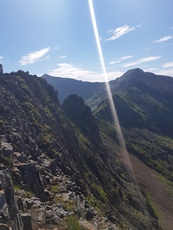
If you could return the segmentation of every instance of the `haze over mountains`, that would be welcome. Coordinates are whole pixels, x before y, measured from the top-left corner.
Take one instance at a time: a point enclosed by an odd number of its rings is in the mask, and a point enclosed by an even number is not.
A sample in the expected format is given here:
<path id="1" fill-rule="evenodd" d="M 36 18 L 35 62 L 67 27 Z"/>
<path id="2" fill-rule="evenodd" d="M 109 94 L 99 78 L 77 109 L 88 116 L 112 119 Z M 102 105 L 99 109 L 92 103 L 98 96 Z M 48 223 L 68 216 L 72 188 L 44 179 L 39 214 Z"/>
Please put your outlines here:
<path id="1" fill-rule="evenodd" d="M 85 82 L 73 79 L 64 78 L 58 77 L 54 77 L 46 74 L 41 77 L 43 78 L 50 84 L 54 87 L 54 89 L 58 91 L 58 97 L 61 105 L 65 98 L 66 98 L 71 94 L 77 94 L 77 95 L 82 97 L 85 101 L 89 103 L 88 100 L 93 100 L 97 101 L 96 98 L 101 96 L 100 102 L 106 95 L 104 92 L 105 90 L 105 85 L 104 83 L 94 82 Z M 142 82 L 147 85 L 151 87 L 154 90 L 167 91 L 172 92 L 172 84 L 173 79 L 171 77 L 167 76 L 157 75 L 149 72 L 145 72 L 138 68 L 136 69 L 132 69 L 128 71 L 120 77 L 113 80 L 109 82 L 112 92 L 112 94 L 116 93 L 118 94 L 122 91 L 127 89 L 125 88 L 131 87 L 132 85 L 140 82 L 142 85 Z M 95 96 L 95 98 L 91 97 Z"/>
<path id="2" fill-rule="evenodd" d="M 173 222 L 173 117 L 173 78 L 146 73 L 140 69 L 133 69 L 125 73 L 122 77 L 110 82 L 113 97 L 124 139 L 129 155 L 129 159 L 123 158 L 106 93 L 104 83 L 89 83 L 69 79 L 55 78 L 45 75 L 41 78 L 29 75 L 29 73 L 21 71 L 0 75 L 0 168 L 0 179 L 1 183 L 0 192 L 0 227 L 17 229 L 56 229 L 97 230 L 106 229 L 147 229 L 155 229 L 172 230 Z M 126 163 L 130 158 L 132 168 L 128 168 Z"/>
<path id="3" fill-rule="evenodd" d="M 85 100 L 89 99 L 93 94 L 98 93 L 96 92 L 100 89 L 103 89 L 103 83 L 97 83 L 85 82 L 73 79 L 63 78 L 57 77 L 53 77 L 49 75 L 46 74 L 41 77 L 43 78 L 50 84 L 54 87 L 54 89 L 58 91 L 58 98 L 61 104 L 62 104 L 65 98 L 72 94 L 76 94 L 80 96 Z"/>

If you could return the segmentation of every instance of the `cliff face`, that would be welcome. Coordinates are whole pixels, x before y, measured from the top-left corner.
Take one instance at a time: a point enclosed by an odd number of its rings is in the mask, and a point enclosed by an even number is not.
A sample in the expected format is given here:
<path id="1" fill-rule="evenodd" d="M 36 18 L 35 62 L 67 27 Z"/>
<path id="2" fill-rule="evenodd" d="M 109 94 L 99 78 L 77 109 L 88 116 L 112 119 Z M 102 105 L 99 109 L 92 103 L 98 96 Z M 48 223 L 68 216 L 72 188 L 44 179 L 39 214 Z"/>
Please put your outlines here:
<path id="1" fill-rule="evenodd" d="M 102 142 L 96 123 L 89 108 L 84 103 L 82 99 L 75 96 L 69 97 L 63 106 L 64 112 L 60 107 L 56 93 L 51 86 L 47 84 L 45 80 L 21 71 L 18 72 L 0 76 L 0 145 L 1 189 L 1 216 L 0 223 L 7 225 L 12 227 L 12 221 L 17 229 L 38 229 L 41 227 L 48 229 L 58 226 L 63 229 L 69 229 L 73 223 L 74 230 L 89 226 L 98 229 L 101 225 L 105 228 L 117 229 L 117 226 L 130 227 L 133 229 L 159 229 L 157 218 L 151 206 L 148 202 L 146 197 L 131 176 L 131 173 L 123 166 L 118 157 L 118 146 L 114 149 L 113 145 L 106 141 Z"/>
<path id="2" fill-rule="evenodd" d="M 79 129 L 82 134 L 88 138 L 91 143 L 93 142 L 95 145 L 100 142 L 101 142 L 101 139 L 99 135 L 99 130 L 95 120 L 92 114 L 90 107 L 86 105 L 85 104 L 82 98 L 76 95 L 71 95 L 66 99 L 65 99 L 62 105 L 62 109 L 63 109 L 66 115 Z"/>

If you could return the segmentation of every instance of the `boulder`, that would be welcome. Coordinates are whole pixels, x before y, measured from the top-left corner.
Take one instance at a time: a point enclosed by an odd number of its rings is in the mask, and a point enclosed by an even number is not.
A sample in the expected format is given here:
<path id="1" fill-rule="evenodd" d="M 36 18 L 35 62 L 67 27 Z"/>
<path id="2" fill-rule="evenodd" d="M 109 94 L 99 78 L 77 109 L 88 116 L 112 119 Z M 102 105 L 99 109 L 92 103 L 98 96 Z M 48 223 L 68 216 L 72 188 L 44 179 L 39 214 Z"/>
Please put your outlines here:
<path id="1" fill-rule="evenodd" d="M 88 219 L 88 221 L 93 219 L 95 215 L 96 215 L 94 210 L 88 209 L 86 213 L 86 217 L 85 215 L 86 219 L 87 221 Z"/>
<path id="2" fill-rule="evenodd" d="M 23 164 L 19 165 L 18 168 L 21 172 L 21 174 L 23 179 L 23 183 L 27 185 L 28 187 L 32 189 L 35 194 L 39 196 L 42 196 L 44 193 L 45 186 L 42 178 L 40 174 L 39 169 L 35 163 L 33 162 L 25 164 Z"/>
<path id="3" fill-rule="evenodd" d="M 34 201 L 28 198 L 25 198 L 24 200 L 26 208 L 27 209 L 31 209 L 34 204 Z"/>
<path id="4" fill-rule="evenodd" d="M 23 153 L 15 152 L 14 151 L 14 156 L 17 161 L 21 163 L 25 163 L 27 160 L 27 155 L 26 157 Z"/>
<path id="5" fill-rule="evenodd" d="M 44 193 L 41 198 L 43 202 L 44 200 L 44 202 L 47 201 L 51 201 L 52 200 L 51 193 L 46 189 L 45 188 Z"/>
<path id="6" fill-rule="evenodd" d="M 58 216 L 54 216 L 52 219 L 52 221 L 53 223 L 58 225 L 59 223 L 60 225 L 61 220 Z"/>
<path id="7" fill-rule="evenodd" d="M 61 218 L 63 218 L 67 216 L 68 214 L 67 210 L 66 212 L 61 206 L 61 208 L 57 208 L 56 212 L 55 210 L 55 215 Z"/>
<path id="8" fill-rule="evenodd" d="M 30 213 L 31 213 L 31 217 L 35 223 L 36 223 L 40 225 L 44 225 L 46 220 L 46 212 L 44 208 L 41 208 L 37 209 L 32 209 Z"/>
<path id="9" fill-rule="evenodd" d="M 2 156 L 3 157 L 4 157 L 8 158 L 13 159 L 13 155 L 14 151 L 13 153 L 13 148 L 11 144 L 6 142 L 1 142 Z"/>
<path id="10" fill-rule="evenodd" d="M 46 218 L 49 219 L 53 217 L 54 215 L 54 211 L 50 210 L 46 210 Z"/>

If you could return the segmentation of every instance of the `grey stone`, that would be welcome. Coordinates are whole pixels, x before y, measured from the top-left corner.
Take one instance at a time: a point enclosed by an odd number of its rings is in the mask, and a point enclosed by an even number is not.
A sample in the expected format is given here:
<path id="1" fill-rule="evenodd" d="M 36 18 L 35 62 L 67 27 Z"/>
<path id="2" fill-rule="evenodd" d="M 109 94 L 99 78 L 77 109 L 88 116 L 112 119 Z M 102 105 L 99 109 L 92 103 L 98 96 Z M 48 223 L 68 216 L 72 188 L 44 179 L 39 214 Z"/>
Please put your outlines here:
<path id="1" fill-rule="evenodd" d="M 28 187 L 32 188 L 33 192 L 38 196 L 40 196 L 44 194 L 44 192 L 45 186 L 38 167 L 35 163 L 31 162 L 32 163 L 23 164 L 19 165 L 18 168 L 21 172 L 23 179 L 23 183 L 27 185 Z"/>
<path id="2" fill-rule="evenodd" d="M 6 203 L 5 195 L 3 190 L 1 190 L 0 193 L 0 211 Z"/>
<path id="3" fill-rule="evenodd" d="M 88 220 L 92 220 L 96 214 L 95 213 L 93 210 L 89 209 L 88 209 L 86 213 L 86 219 Z"/>
<path id="4" fill-rule="evenodd" d="M 27 213 L 23 213 L 25 214 L 22 214 L 22 219 L 24 226 L 24 230 L 32 230 L 32 224 L 31 215 Z"/>
<path id="5" fill-rule="evenodd" d="M 54 216 L 52 219 L 54 224 L 60 224 L 61 220 L 58 216 Z"/>
<path id="6" fill-rule="evenodd" d="M 67 216 L 68 214 L 69 213 L 62 208 L 58 208 L 55 213 L 56 215 L 57 216 L 61 218 L 63 218 Z"/>
<path id="7" fill-rule="evenodd" d="M 18 211 L 17 206 L 15 200 L 13 187 L 10 173 L 9 169 L 5 169 L 5 170 L 0 171 L 0 179 L 2 186 L 4 190 L 5 200 L 4 199 L 3 192 L 1 198 L 2 204 L 6 201 L 6 202 L 2 208 L 1 211 L 3 213 L 2 220 L 4 216 L 5 221 L 6 220 L 5 224 L 8 224 L 13 223 L 13 229 L 22 230 L 23 230 L 23 224 L 21 216 L 19 212 Z"/>
<path id="8" fill-rule="evenodd" d="M 46 216 L 46 211 L 42 208 L 38 209 L 32 209 L 31 213 L 30 211 L 31 216 L 34 221 L 35 222 L 39 224 L 44 225 L 45 224 Z"/>
<path id="9" fill-rule="evenodd" d="M 46 211 L 46 218 L 52 218 L 54 214 L 55 213 L 51 210 L 47 210 L 49 211 Z"/>
<path id="10" fill-rule="evenodd" d="M 27 156 L 23 156 L 25 155 L 23 153 L 15 152 L 14 151 L 14 155 L 18 162 L 23 163 L 25 163 L 27 159 Z"/>
<path id="11" fill-rule="evenodd" d="M 12 163 L 14 158 L 13 152 L 13 148 L 11 144 L 6 142 L 1 142 L 0 148 L 1 152 L 1 157 L 5 160 L 5 164 L 9 164 L 8 165 Z"/>
<path id="12" fill-rule="evenodd" d="M 9 158 L 13 158 L 13 148 L 11 144 L 6 142 L 1 142 L 2 156 L 5 157 Z"/>
<path id="13" fill-rule="evenodd" d="M 34 201 L 30 199 L 26 198 L 24 201 L 26 206 L 26 209 L 31 209 L 34 204 Z"/>
<path id="14" fill-rule="evenodd" d="M 15 199 L 18 206 L 18 209 L 22 211 L 23 213 L 24 211 L 24 206 L 22 198 L 18 196 L 15 196 Z"/>

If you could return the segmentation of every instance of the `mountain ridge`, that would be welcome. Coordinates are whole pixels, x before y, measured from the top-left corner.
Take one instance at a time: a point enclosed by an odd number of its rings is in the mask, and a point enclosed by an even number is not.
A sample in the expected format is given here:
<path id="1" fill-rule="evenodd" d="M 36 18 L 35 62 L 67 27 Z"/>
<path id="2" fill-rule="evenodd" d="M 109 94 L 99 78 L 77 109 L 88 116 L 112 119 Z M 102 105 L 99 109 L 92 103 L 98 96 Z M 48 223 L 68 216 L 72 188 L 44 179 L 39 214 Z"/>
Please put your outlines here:
<path id="1" fill-rule="evenodd" d="M 118 229 L 128 228 L 137 229 L 160 229 L 157 217 L 154 210 L 146 197 L 131 176 L 130 172 L 121 162 L 118 156 L 119 147 L 110 150 L 110 146 L 98 141 L 96 146 L 95 142 L 91 142 L 87 136 L 83 134 L 86 131 L 92 132 L 93 122 L 86 130 L 80 131 L 81 126 L 78 127 L 68 119 L 61 107 L 57 97 L 57 93 L 44 79 L 29 75 L 27 72 L 20 71 L 0 76 L 0 87 L 1 91 L 0 98 L 0 159 L 2 174 L 2 179 L 5 171 L 11 180 L 8 184 L 4 183 L 5 179 L 1 180 L 3 197 L 6 197 L 2 204 L 1 210 L 14 210 L 13 217 L 4 211 L 2 217 L 6 217 L 3 224 L 7 225 L 13 222 L 17 223 L 17 218 L 20 218 L 20 228 L 15 225 L 14 230 L 23 229 L 22 224 L 30 226 L 33 225 L 33 229 L 38 229 L 40 226 L 49 229 L 58 225 L 62 229 L 68 229 L 73 222 L 74 229 L 82 229 L 80 219 L 81 217 L 93 226 L 96 222 L 99 230 L 102 225 L 106 228 Z M 79 106 L 88 118 L 95 119 L 87 106 L 85 107 L 84 103 L 77 95 L 73 100 L 82 102 Z M 15 203 L 14 195 L 18 202 Z M 88 120 L 82 122 L 88 124 Z M 3 209 L 3 207 L 9 207 L 9 209 Z M 81 115 L 77 112 L 75 116 Z M 100 132 L 96 134 L 101 137 Z M 14 190 L 14 193 L 7 192 Z M 19 211 L 20 216 L 16 215 Z M 8 169 L 8 174 L 5 170 Z"/>
<path id="2" fill-rule="evenodd" d="M 167 90 L 172 91 L 172 86 L 171 88 L 170 84 L 173 84 L 173 80 L 172 77 L 161 75 L 157 75 L 153 73 L 149 72 L 145 72 L 142 70 L 137 68 L 128 71 L 119 78 L 118 77 L 117 81 L 122 82 L 128 81 L 128 84 L 130 84 L 129 80 L 130 81 L 133 81 L 132 85 L 134 82 L 139 81 L 145 82 L 147 84 L 151 86 L 151 84 L 153 88 L 156 88 L 160 90 Z M 116 84 L 116 79 L 115 81 L 111 81 L 110 84 L 115 82 Z M 156 84 L 157 82 L 157 86 Z"/>
<path id="3" fill-rule="evenodd" d="M 53 85 L 54 89 L 59 92 L 58 98 L 60 98 L 61 105 L 66 97 L 67 98 L 70 94 L 77 94 L 83 98 L 86 104 L 90 106 L 93 111 L 96 108 L 100 102 L 104 100 L 107 96 L 105 87 L 105 83 L 101 83 L 95 82 L 96 83 L 87 82 L 83 82 L 78 80 L 66 78 L 66 79 L 54 77 L 47 75 L 43 75 L 42 77 L 47 80 L 49 84 Z M 145 72 L 138 68 L 133 69 L 129 70 L 120 77 L 110 81 L 109 84 L 113 95 L 114 94 L 119 94 L 132 84 L 139 82 L 141 84 L 145 83 L 152 87 L 152 90 L 163 91 L 167 90 L 168 98 L 171 97 L 172 99 L 172 95 L 173 89 L 172 91 L 173 78 L 169 76 L 159 75 L 154 74 L 149 72 Z M 69 83 L 66 85 L 67 81 Z M 73 86 L 72 81 L 74 84 Z"/>
<path id="4" fill-rule="evenodd" d="M 50 84 L 54 86 L 54 89 L 58 91 L 59 93 L 58 97 L 61 104 L 63 103 L 64 99 L 68 97 L 71 94 L 77 94 L 83 98 L 85 100 L 86 100 L 91 97 L 91 95 L 99 89 L 102 85 L 102 83 L 97 82 L 91 83 L 93 82 L 84 82 L 80 80 L 72 79 L 68 78 L 54 77 L 46 74 L 41 77 L 44 78 Z M 86 88 L 90 88 L 90 90 L 89 90 Z"/>

